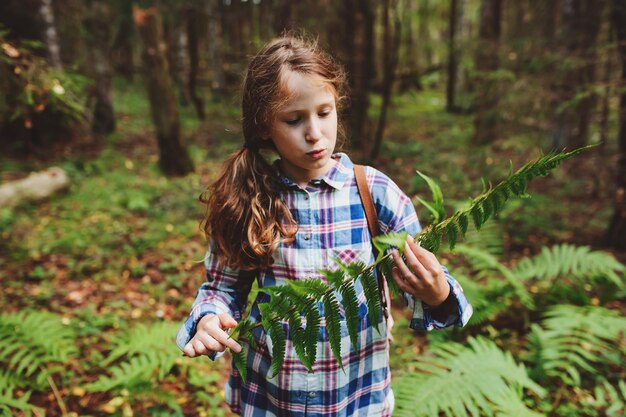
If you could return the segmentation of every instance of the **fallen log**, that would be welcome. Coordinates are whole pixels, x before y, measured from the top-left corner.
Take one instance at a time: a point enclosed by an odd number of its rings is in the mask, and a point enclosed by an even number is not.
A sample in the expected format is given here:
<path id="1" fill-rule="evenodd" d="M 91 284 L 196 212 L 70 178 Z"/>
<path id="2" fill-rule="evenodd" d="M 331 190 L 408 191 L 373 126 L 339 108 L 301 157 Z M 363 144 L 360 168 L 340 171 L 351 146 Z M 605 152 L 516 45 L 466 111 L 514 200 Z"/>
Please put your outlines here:
<path id="1" fill-rule="evenodd" d="M 5 207 L 13 207 L 25 201 L 36 201 L 44 199 L 57 192 L 68 188 L 70 184 L 69 179 L 65 171 L 59 167 L 52 167 L 44 171 L 32 173 L 26 178 L 19 180 L 13 181 L 0 185 L 0 208 Z"/>

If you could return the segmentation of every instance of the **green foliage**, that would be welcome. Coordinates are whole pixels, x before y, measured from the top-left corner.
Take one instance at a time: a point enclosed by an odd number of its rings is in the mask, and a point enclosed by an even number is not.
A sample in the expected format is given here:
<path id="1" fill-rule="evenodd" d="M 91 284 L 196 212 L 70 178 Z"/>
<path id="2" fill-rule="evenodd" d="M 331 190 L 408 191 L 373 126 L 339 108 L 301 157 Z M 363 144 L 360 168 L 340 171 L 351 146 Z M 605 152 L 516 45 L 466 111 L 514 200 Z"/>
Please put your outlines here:
<path id="1" fill-rule="evenodd" d="M 418 201 L 424 205 L 431 213 L 432 217 L 432 223 L 436 224 L 443 220 L 445 216 L 444 200 L 442 191 L 438 184 L 432 179 L 421 172 L 417 171 L 417 174 L 426 181 L 431 191 L 433 200 L 431 203 L 428 202 L 417 196 Z"/>
<path id="2" fill-rule="evenodd" d="M 48 377 L 63 370 L 65 365 L 78 353 L 74 343 L 74 332 L 71 327 L 64 325 L 60 316 L 45 312 L 23 311 L 18 313 L 8 313 L 0 314 L 0 363 L 4 369 L 10 372 L 23 380 L 33 381 L 32 386 L 40 388 L 46 386 Z"/>
<path id="3" fill-rule="evenodd" d="M 577 283 L 592 283 L 608 281 L 619 288 L 624 288 L 624 274 L 626 267 L 620 263 L 610 254 L 600 251 L 592 251 L 588 246 L 576 246 L 564 244 L 548 248 L 544 247 L 539 255 L 532 258 L 526 258 L 519 262 L 513 272 L 516 277 L 521 280 L 527 280 L 532 279 L 546 281 L 552 281 L 561 277 L 567 277 Z"/>
<path id="4" fill-rule="evenodd" d="M 19 398 L 15 398 L 15 393 L 14 391 L 17 386 L 15 379 L 15 375 L 11 374 L 9 370 L 0 370 L 0 417 L 10 417 L 16 415 L 12 411 L 18 410 L 26 416 L 31 416 L 34 411 L 42 412 L 40 409 L 29 403 L 30 391 L 28 391 L 20 396 Z"/>
<path id="5" fill-rule="evenodd" d="M 626 319 L 615 312 L 601 307 L 580 307 L 569 305 L 560 305 L 554 307 L 547 312 L 546 317 L 541 326 L 534 324 L 528 338 L 529 346 L 528 360 L 535 365 L 532 371 L 533 378 L 540 381 L 544 381 L 548 378 L 559 378 L 565 383 L 572 386 L 580 386 L 582 382 L 580 371 L 584 371 L 590 374 L 595 374 L 600 370 L 597 365 L 603 363 L 623 363 L 626 350 L 623 345 L 619 347 L 621 337 L 626 331 Z"/>
<path id="6" fill-rule="evenodd" d="M 118 391 L 125 388 L 132 392 L 140 392 L 153 387 L 155 382 L 163 379 L 168 375 L 180 353 L 170 339 L 178 327 L 176 323 L 161 322 L 148 327 L 140 324 L 127 333 L 117 335 L 112 344 L 113 348 L 108 358 L 103 364 L 108 370 L 111 376 L 102 375 L 95 381 L 86 385 L 86 389 L 91 392 L 108 392 L 112 390 Z M 125 357 L 123 362 L 109 368 L 110 364 L 122 357 Z"/>
<path id="7" fill-rule="evenodd" d="M 514 408 L 524 413 L 510 415 L 539 415 L 527 409 L 523 404 L 519 393 L 522 388 L 531 390 L 541 397 L 546 391 L 530 379 L 524 366 L 516 363 L 511 354 L 502 350 L 492 342 L 483 338 L 470 338 L 466 346 L 451 342 L 439 345 L 434 357 L 421 357 L 414 364 L 415 372 L 406 373 L 396 378 L 393 384 L 396 401 L 394 416 L 439 416 L 441 412 L 450 417 L 459 417 L 485 415 L 505 415 Z"/>
<path id="8" fill-rule="evenodd" d="M 88 82 L 87 78 L 79 74 L 52 68 L 46 60 L 32 53 L 32 48 L 25 44 L 15 45 L 7 42 L 4 36 L 0 35 L 0 41 L 3 45 L 4 53 L 0 54 L 0 73 L 6 80 L 8 91 L 3 91 L 7 98 L 0 116 L 0 124 L 16 123 L 22 126 L 27 130 L 34 129 L 42 130 L 61 125 L 69 125 L 84 121 L 85 104 L 82 98 Z"/>
<path id="9" fill-rule="evenodd" d="M 608 417 L 618 417 L 623 416 L 626 412 L 626 382 L 623 380 L 619 380 L 616 387 L 610 384 L 607 380 L 602 378 L 599 384 L 595 387 L 593 397 L 585 401 L 585 405 L 593 408 L 600 416 L 602 412 Z"/>
<path id="10" fill-rule="evenodd" d="M 428 226 L 417 238 L 424 248 L 432 252 L 438 252 L 444 235 L 447 237 L 449 245 L 453 248 L 459 236 L 463 237 L 467 231 L 470 217 L 476 229 L 480 229 L 483 224 L 500 210 L 509 199 L 514 196 L 525 196 L 528 183 L 534 178 L 546 175 L 563 161 L 577 155 L 592 146 L 588 146 L 567 152 L 553 153 L 548 154 L 526 164 L 503 180 L 499 184 L 473 199 L 466 209 L 458 210 L 454 215 L 439 222 Z M 432 195 L 438 195 L 439 191 L 431 185 Z"/>

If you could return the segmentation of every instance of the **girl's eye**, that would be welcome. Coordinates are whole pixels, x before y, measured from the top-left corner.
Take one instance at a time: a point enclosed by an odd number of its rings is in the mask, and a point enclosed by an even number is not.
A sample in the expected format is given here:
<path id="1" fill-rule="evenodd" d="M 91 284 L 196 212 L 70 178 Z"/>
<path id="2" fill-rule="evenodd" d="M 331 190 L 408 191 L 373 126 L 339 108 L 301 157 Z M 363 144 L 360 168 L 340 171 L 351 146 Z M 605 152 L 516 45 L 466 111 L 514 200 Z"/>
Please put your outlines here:
<path id="1" fill-rule="evenodd" d="M 289 125 L 295 125 L 300 121 L 299 117 L 298 119 L 294 119 L 288 120 L 285 122 Z"/>
<path id="2" fill-rule="evenodd" d="M 325 117 L 327 116 L 332 112 L 329 110 L 322 112 L 318 114 L 321 117 Z"/>

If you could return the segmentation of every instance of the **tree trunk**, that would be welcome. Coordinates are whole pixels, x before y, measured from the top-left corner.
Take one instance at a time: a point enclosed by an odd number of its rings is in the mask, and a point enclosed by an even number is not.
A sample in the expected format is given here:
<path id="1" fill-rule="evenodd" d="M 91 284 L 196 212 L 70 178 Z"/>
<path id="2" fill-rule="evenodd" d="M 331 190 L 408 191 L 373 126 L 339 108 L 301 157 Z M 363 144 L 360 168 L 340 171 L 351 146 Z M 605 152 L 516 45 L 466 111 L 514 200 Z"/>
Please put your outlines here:
<path id="1" fill-rule="evenodd" d="M 422 68 L 428 68 L 432 67 L 433 61 L 433 57 L 431 37 L 429 29 L 430 16 L 431 12 L 430 7 L 431 7 L 430 0 L 420 0 L 420 3 L 418 7 L 419 25 L 418 46 L 419 44 L 424 58 L 422 64 Z"/>
<path id="2" fill-rule="evenodd" d="M 479 42 L 476 61 L 478 76 L 476 88 L 475 117 L 475 131 L 473 139 L 474 144 L 483 144 L 492 143 L 497 137 L 497 128 L 498 86 L 491 76 L 499 67 L 499 43 L 501 28 L 501 0 L 483 0 L 481 5 L 480 12 Z"/>
<path id="3" fill-rule="evenodd" d="M 390 104 L 396 66 L 398 59 L 398 53 L 400 42 L 400 23 L 397 14 L 396 5 L 389 0 L 383 0 L 383 57 L 384 67 L 382 91 L 382 101 L 378 124 L 373 147 L 370 156 L 372 160 L 378 157 L 382 142 L 386 120 L 387 111 Z M 392 23 L 391 13 L 394 15 L 395 24 Z"/>
<path id="4" fill-rule="evenodd" d="M 150 103 L 152 119 L 155 126 L 160 157 L 159 166 L 165 174 L 173 176 L 184 175 L 193 171 L 193 164 L 182 139 L 177 105 L 171 79 L 169 73 L 160 19 L 156 7 L 143 9 L 134 4 L 133 18 L 141 36 L 143 44 L 143 62 L 145 83 L 147 87 Z"/>
<path id="5" fill-rule="evenodd" d="M 187 25 L 187 35 L 189 63 L 188 90 L 199 120 L 205 120 L 204 103 L 197 90 L 197 81 L 199 69 L 199 56 L 198 27 L 200 20 L 198 11 L 193 7 L 188 8 Z"/>
<path id="6" fill-rule="evenodd" d="M 619 153 L 617 175 L 617 189 L 615 199 L 615 211 L 607 233 L 607 241 L 608 245 L 618 250 L 626 250 L 626 3 L 622 0 L 613 0 L 613 21 L 619 45 L 619 52 L 622 69 L 621 74 L 621 83 L 619 109 L 619 135 L 618 139 L 619 147 Z"/>
<path id="7" fill-rule="evenodd" d="M 446 90 L 446 108 L 448 112 L 455 112 L 457 108 L 455 101 L 456 85 L 458 70 L 458 48 L 456 44 L 456 37 L 458 32 L 459 12 L 459 0 L 451 0 L 449 16 L 449 28 L 448 51 L 448 76 Z"/>
<path id="8" fill-rule="evenodd" d="M 345 48 L 342 52 L 348 75 L 348 80 L 350 91 L 350 106 L 347 111 L 348 129 L 351 140 L 352 147 L 361 147 L 369 140 L 365 137 L 365 125 L 367 121 L 367 111 L 369 107 L 369 94 L 371 90 L 371 81 L 374 76 L 374 64 L 373 60 L 374 40 L 373 30 L 374 26 L 374 15 L 372 3 L 368 0 L 350 0 L 345 2 L 343 11 L 345 26 L 343 34 Z"/>
<path id="9" fill-rule="evenodd" d="M 212 78 L 211 83 L 211 87 L 213 91 L 217 96 L 221 96 L 224 91 L 224 78 L 222 54 L 222 41 L 220 21 L 218 14 L 220 5 L 216 3 L 222 0 L 205 0 L 205 5 L 204 10 L 208 17 L 208 48 L 210 63 Z"/>
<path id="10" fill-rule="evenodd" d="M 47 50 L 51 65 L 57 68 L 61 68 L 62 64 L 60 56 L 60 45 L 54 19 L 54 15 L 52 5 L 52 0 L 41 0 L 41 5 L 39 10 L 44 27 L 44 40 Z"/>
<path id="11" fill-rule="evenodd" d="M 133 48 L 133 43 L 136 38 L 135 29 L 132 19 L 132 1 L 123 1 L 121 4 L 121 10 L 118 10 L 117 20 L 119 21 L 112 48 L 112 60 L 114 69 L 116 73 L 120 74 L 129 81 L 133 81 L 135 66 L 135 56 Z"/>
<path id="12" fill-rule="evenodd" d="M 587 142 L 587 136 L 591 113 L 596 100 L 595 93 L 590 91 L 595 77 L 595 53 L 594 48 L 600 25 L 600 18 L 605 2 L 601 0 L 563 0 L 563 29 L 561 33 L 563 48 L 563 58 L 569 61 L 571 65 L 565 66 L 562 74 L 556 74 L 557 79 L 556 92 L 558 102 L 555 106 L 560 109 L 556 117 L 556 125 L 552 137 L 552 147 L 558 149 L 567 146 L 573 148 L 584 146 Z"/>
<path id="13" fill-rule="evenodd" d="M 100 134 L 107 134 L 115 131 L 115 118 L 112 103 L 111 93 L 112 89 L 112 72 L 110 58 L 110 45 L 111 35 L 110 31 L 111 25 L 108 0 L 89 0 L 88 16 L 84 24 L 91 29 L 90 46 L 95 83 L 93 91 L 95 102 L 93 113 L 92 126 L 92 132 Z"/>

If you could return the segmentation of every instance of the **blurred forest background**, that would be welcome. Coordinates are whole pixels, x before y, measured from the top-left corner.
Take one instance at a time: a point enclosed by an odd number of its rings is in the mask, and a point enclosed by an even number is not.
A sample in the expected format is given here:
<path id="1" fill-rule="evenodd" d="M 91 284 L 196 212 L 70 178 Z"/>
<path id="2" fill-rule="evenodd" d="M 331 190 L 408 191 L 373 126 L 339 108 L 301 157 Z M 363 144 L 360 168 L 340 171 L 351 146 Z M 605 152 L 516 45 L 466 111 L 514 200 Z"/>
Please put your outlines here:
<path id="1" fill-rule="evenodd" d="M 222 396 L 231 361 L 182 358 L 172 339 L 187 314 L 203 276 L 204 240 L 197 225 L 204 211 L 197 197 L 215 176 L 224 157 L 241 147 L 239 88 L 248 59 L 265 42 L 286 29 L 307 30 L 344 65 L 349 75 L 351 105 L 344 115 L 349 138 L 346 149 L 356 161 L 371 164 L 391 176 L 411 197 L 430 199 L 428 188 L 415 169 L 435 178 L 443 189 L 449 214 L 518 167 L 545 152 L 598 144 L 530 185 L 527 198 L 512 201 L 488 224 L 439 256 L 463 286 L 476 311 L 468 327 L 425 334 L 408 329 L 409 312 L 394 300 L 395 329 L 391 355 L 397 415 L 500 416 L 624 416 L 626 400 L 626 330 L 624 286 L 626 251 L 626 2 L 622 0 L 301 0 L 108 0 L 3 0 L 0 9 L 0 415 L 71 416 L 230 416 Z M 429 212 L 415 200 L 423 225 L 428 224 Z M 36 194 L 47 189 L 64 189 L 41 201 Z M 33 172 L 44 172 L 30 189 L 25 185 Z"/>

